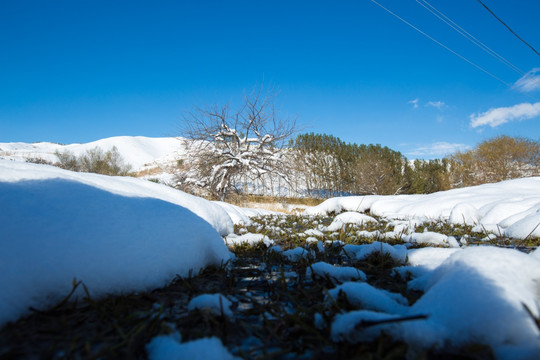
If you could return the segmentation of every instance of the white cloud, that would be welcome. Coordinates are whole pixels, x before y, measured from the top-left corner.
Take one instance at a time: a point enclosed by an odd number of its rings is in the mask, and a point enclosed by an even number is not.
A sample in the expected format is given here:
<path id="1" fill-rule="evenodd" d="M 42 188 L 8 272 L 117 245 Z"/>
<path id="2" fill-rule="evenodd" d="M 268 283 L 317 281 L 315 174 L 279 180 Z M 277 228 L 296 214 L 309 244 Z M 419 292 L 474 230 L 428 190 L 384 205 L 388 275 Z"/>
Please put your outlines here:
<path id="1" fill-rule="evenodd" d="M 416 99 L 409 101 L 408 102 L 408 103 L 413 104 L 413 108 L 416 109 L 420 106 L 418 104 L 419 100 L 417 97 Z"/>
<path id="2" fill-rule="evenodd" d="M 540 102 L 532 104 L 530 103 L 523 103 L 508 107 L 492 108 L 485 112 L 470 115 L 470 122 L 472 127 L 475 128 L 481 126 L 488 125 L 492 127 L 496 127 L 510 121 L 530 119 L 540 115 Z"/>
<path id="3" fill-rule="evenodd" d="M 530 92 L 540 90 L 540 68 L 534 68 L 514 83 L 513 88 L 519 91 L 524 92 Z"/>
<path id="4" fill-rule="evenodd" d="M 420 146 L 415 149 L 406 153 L 408 155 L 421 158 L 439 158 L 453 153 L 457 151 L 461 151 L 470 150 L 471 146 L 464 144 L 457 143 L 439 142 L 434 142 L 434 143 L 427 145 Z"/>
<path id="5" fill-rule="evenodd" d="M 444 102 L 440 101 L 430 101 L 424 106 L 429 107 L 434 107 L 440 110 L 445 107 L 446 107 L 446 104 Z"/>

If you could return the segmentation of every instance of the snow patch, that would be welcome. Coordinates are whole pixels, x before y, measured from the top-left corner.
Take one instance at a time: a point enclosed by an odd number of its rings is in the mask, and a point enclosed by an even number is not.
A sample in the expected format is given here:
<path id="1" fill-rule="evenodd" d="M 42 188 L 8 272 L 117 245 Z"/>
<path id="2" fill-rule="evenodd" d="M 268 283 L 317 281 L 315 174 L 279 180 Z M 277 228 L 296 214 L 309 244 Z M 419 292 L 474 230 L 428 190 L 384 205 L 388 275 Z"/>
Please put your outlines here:
<path id="1" fill-rule="evenodd" d="M 231 234 L 225 238 L 225 243 L 228 245 L 233 245 L 246 244 L 253 245 L 262 242 L 268 247 L 274 244 L 274 241 L 269 239 L 267 235 L 251 233 L 247 233 L 242 235 Z"/>
<path id="2" fill-rule="evenodd" d="M 327 231 L 338 231 L 342 229 L 344 225 L 350 224 L 359 226 L 366 223 L 377 223 L 377 220 L 370 216 L 363 214 L 355 212 L 346 212 L 336 216 L 331 224 L 327 227 Z"/>
<path id="3" fill-rule="evenodd" d="M 343 247 L 343 252 L 348 256 L 352 256 L 359 260 L 363 260 L 367 258 L 374 253 L 387 254 L 395 260 L 401 262 L 405 263 L 407 256 L 407 248 L 403 245 L 395 245 L 393 246 L 387 243 L 376 241 L 370 244 L 356 245 L 348 244 Z"/>
<path id="4" fill-rule="evenodd" d="M 306 277 L 311 277 L 315 275 L 321 277 L 328 277 L 336 280 L 341 282 L 346 281 L 355 280 L 359 280 L 366 281 L 367 277 L 365 273 L 360 270 L 353 267 L 337 267 L 332 265 L 325 262 L 318 262 L 312 264 L 306 271 Z"/>
<path id="5" fill-rule="evenodd" d="M 406 312 L 408 308 L 408 300 L 399 294 L 388 292 L 388 291 L 376 288 L 367 283 L 350 282 L 346 282 L 329 291 L 329 295 L 335 300 L 337 300 L 340 294 L 345 295 L 349 303 L 354 306 L 360 308 L 394 314 L 402 314 Z"/>

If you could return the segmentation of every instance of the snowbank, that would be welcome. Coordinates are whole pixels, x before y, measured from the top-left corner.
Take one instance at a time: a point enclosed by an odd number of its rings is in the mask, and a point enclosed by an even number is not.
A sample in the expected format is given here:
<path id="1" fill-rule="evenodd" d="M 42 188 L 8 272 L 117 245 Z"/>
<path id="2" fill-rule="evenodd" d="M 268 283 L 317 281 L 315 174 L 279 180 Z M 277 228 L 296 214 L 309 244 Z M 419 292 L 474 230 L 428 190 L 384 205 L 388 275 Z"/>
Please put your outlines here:
<path id="1" fill-rule="evenodd" d="M 491 345 L 495 350 L 502 346 L 519 346 L 527 348 L 532 347 L 540 351 L 540 331 L 525 308 L 525 305 L 537 319 L 540 314 L 540 300 L 538 296 L 540 292 L 540 262 L 536 257 L 513 250 L 490 247 L 477 247 L 457 251 L 432 272 L 414 281 L 414 286 L 426 292 L 410 309 L 411 314 L 426 313 L 430 317 L 424 321 L 415 321 L 407 323 L 405 337 L 409 343 L 443 346 L 447 345 L 462 346 L 471 343 L 479 343 Z"/>
<path id="2" fill-rule="evenodd" d="M 482 228 L 491 229 L 502 228 L 507 236 L 523 239 L 528 236 L 540 237 L 540 177 L 532 177 L 476 186 L 423 195 L 356 196 L 352 197 L 341 197 L 329 199 L 317 206 L 306 209 L 305 215 L 323 215 L 345 211 L 354 211 L 361 212 L 370 211 L 371 215 L 394 219 L 447 220 L 452 223 L 473 225 L 478 223 Z"/>
<path id="3" fill-rule="evenodd" d="M 0 182 L 16 182 L 26 180 L 62 179 L 88 185 L 114 194 L 126 197 L 151 198 L 158 199 L 187 208 L 208 222 L 223 236 L 234 232 L 234 225 L 226 210 L 210 201 L 188 194 L 165 185 L 130 177 L 114 177 L 88 173 L 82 173 L 63 170 L 52 166 L 41 165 L 0 160 Z"/>
<path id="4" fill-rule="evenodd" d="M 338 214 L 345 211 L 354 212 L 364 212 L 370 209 L 374 202 L 384 197 L 385 196 L 372 195 L 367 196 L 359 196 L 341 197 L 331 198 L 316 206 L 307 208 L 304 212 L 305 215 L 318 216 L 324 216 L 333 213 Z"/>
<path id="5" fill-rule="evenodd" d="M 208 265 L 221 263 L 231 257 L 218 232 L 204 220 L 179 203 L 203 213 L 216 225 L 225 220 L 232 224 L 227 214 L 211 203 L 179 192 L 170 202 L 160 199 L 171 193 L 167 187 L 136 179 L 107 177 L 93 174 L 73 173 L 52 167 L 40 165 L 0 161 L 0 274 L 0 325 L 27 313 L 29 307 L 43 309 L 55 303 L 71 291 L 73 279 L 82 280 L 93 296 L 149 289 L 166 285 L 178 274 L 187 275 L 191 269 L 196 271 Z"/>

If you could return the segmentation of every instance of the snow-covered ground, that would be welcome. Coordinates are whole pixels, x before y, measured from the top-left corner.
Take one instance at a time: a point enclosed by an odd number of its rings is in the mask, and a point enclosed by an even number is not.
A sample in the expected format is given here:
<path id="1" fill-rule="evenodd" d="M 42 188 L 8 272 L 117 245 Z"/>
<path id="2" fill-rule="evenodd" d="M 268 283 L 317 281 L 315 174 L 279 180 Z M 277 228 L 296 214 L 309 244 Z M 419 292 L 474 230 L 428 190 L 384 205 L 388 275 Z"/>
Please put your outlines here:
<path id="1" fill-rule="evenodd" d="M 372 215 L 390 219 L 402 219 L 419 223 L 432 220 L 445 220 L 455 224 L 461 224 L 474 225 L 478 232 L 489 232 L 499 236 L 503 235 L 513 238 L 524 239 L 529 236 L 540 237 L 540 177 L 527 178 L 510 180 L 498 183 L 481 185 L 473 187 L 463 188 L 423 195 L 367 196 L 337 197 L 329 199 L 317 206 L 306 209 L 305 215 L 325 215 L 331 213 L 339 213 L 343 211 L 368 212 Z"/>
<path id="2" fill-rule="evenodd" d="M 342 250 L 349 259 L 363 260 L 375 252 L 387 254 L 404 266 L 395 268 L 397 274 L 413 276 L 408 288 L 422 291 L 423 295 L 410 306 L 402 296 L 367 285 L 366 275 L 351 267 L 337 267 L 324 262 L 313 263 L 309 271 L 312 278 L 327 277 L 343 283 L 329 290 L 329 300 L 344 292 L 358 309 L 336 315 L 331 324 L 331 336 L 334 341 L 357 342 L 375 337 L 383 331 L 408 343 L 413 351 L 430 348 L 462 347 L 472 344 L 489 344 L 499 359 L 534 359 L 540 351 L 540 330 L 534 319 L 540 318 L 540 250 L 527 254 L 514 250 L 488 246 L 472 247 L 451 237 L 431 232 L 415 232 L 415 228 L 425 220 L 442 219 L 454 223 L 467 223 L 518 238 L 540 235 L 540 178 L 527 178 L 427 195 L 350 197 L 331 199 L 318 206 L 306 210 L 307 215 L 347 212 L 334 218 L 330 226 L 324 226 L 316 220 L 303 234 L 323 252 L 323 243 L 343 227 L 376 226 L 379 220 L 360 213 L 367 212 L 390 221 L 394 229 L 389 236 L 377 231 L 357 231 L 358 236 L 372 235 L 380 241 L 361 245 L 345 245 Z M 268 246 L 279 239 L 248 233 L 245 227 L 242 236 L 232 235 L 234 224 L 251 225 L 251 217 L 264 212 L 244 209 L 224 203 L 211 202 L 162 185 L 139 179 L 72 172 L 49 166 L 0 159 L 0 325 L 27 314 L 29 307 L 43 309 L 57 302 L 71 290 L 74 279 L 83 281 L 93 296 L 122 292 L 141 291 L 165 285 L 175 277 L 229 260 L 231 255 L 224 242 L 237 243 L 266 241 Z M 180 338 L 161 336 L 147 346 L 150 357 L 175 356 L 188 348 L 196 352 L 211 343 L 211 351 L 232 357 L 216 338 L 181 344 Z M 230 308 L 225 299 L 215 296 L 195 300 L 193 308 Z M 288 261 L 304 261 L 312 256 L 312 249 L 299 247 L 281 252 Z M 401 321 L 363 327 L 366 322 L 419 315 L 426 317 L 412 321 Z M 404 244 L 391 246 L 381 240 L 401 233 Z M 450 247 L 410 249 L 416 243 Z M 267 226 L 265 231 L 287 232 L 285 228 Z M 276 217 L 281 227 L 287 222 L 283 217 Z M 280 252 L 276 245 L 268 250 Z"/>

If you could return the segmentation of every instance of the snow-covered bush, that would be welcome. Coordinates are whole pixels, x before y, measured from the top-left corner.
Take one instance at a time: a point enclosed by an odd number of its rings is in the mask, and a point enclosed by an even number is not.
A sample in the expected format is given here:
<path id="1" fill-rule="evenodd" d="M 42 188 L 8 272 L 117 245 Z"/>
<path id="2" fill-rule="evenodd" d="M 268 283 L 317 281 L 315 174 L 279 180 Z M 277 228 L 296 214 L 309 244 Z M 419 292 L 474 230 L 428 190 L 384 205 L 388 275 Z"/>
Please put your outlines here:
<path id="1" fill-rule="evenodd" d="M 218 199 L 223 200 L 227 194 L 235 191 L 238 183 L 247 178 L 253 181 L 264 176 L 277 176 L 289 182 L 287 168 L 288 164 L 285 160 L 286 153 L 283 149 L 291 135 L 295 132 L 295 119 L 281 118 L 275 110 L 272 93 L 264 93 L 261 88 L 244 98 L 242 105 L 238 111 L 232 112 L 228 105 L 222 106 L 215 105 L 206 109 L 197 108 L 183 116 L 183 134 L 187 139 L 184 143 L 187 152 L 186 157 L 189 161 L 186 171 L 180 175 L 182 183 L 202 188 Z"/>

